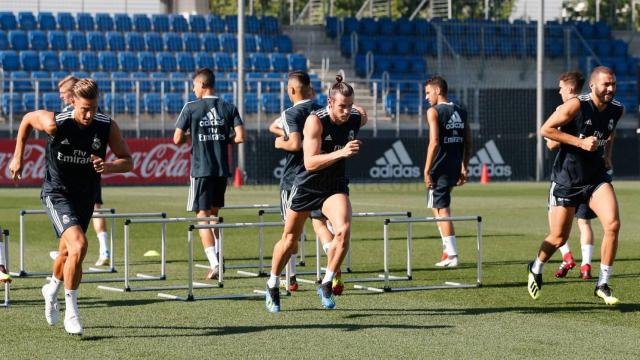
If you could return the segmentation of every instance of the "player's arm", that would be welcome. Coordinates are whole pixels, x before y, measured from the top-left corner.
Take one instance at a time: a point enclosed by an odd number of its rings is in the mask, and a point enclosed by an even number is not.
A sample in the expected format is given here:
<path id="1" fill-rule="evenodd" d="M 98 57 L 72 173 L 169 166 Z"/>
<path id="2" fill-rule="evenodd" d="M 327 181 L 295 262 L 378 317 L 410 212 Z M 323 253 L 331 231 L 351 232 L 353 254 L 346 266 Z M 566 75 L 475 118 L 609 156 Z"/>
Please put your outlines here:
<path id="1" fill-rule="evenodd" d="M 431 106 L 427 111 L 427 120 L 429 127 L 429 142 L 427 148 L 427 154 L 425 164 L 424 174 L 425 184 L 427 188 L 431 188 L 431 179 L 429 174 L 439 147 L 439 139 L 438 116 L 437 111 Z"/>
<path id="2" fill-rule="evenodd" d="M 16 145 L 13 158 L 10 165 L 10 174 L 13 180 L 20 179 L 23 168 L 22 162 L 27 141 L 33 129 L 44 132 L 51 136 L 55 135 L 57 129 L 53 112 L 49 112 L 44 110 L 37 110 L 39 111 L 30 112 L 25 115 L 21 121 L 16 139 Z"/>
<path id="3" fill-rule="evenodd" d="M 311 172 L 323 169 L 333 164 L 342 159 L 351 157 L 358 153 L 361 141 L 357 140 L 350 141 L 341 149 L 325 154 L 321 154 L 322 136 L 323 127 L 319 118 L 315 115 L 310 115 L 306 120 L 303 132 L 304 138 L 303 147 L 305 169 Z"/>
<path id="4" fill-rule="evenodd" d="M 556 141 L 549 139 L 545 137 L 544 140 L 545 138 L 546 145 L 549 150 L 553 150 L 559 147 L 560 145 L 560 143 Z"/>
<path id="5" fill-rule="evenodd" d="M 613 168 L 612 157 L 613 145 L 615 137 L 615 132 L 612 132 L 608 138 L 604 150 L 604 157 L 605 165 L 606 169 L 610 170 Z"/>
<path id="6" fill-rule="evenodd" d="M 464 146 L 462 164 L 461 173 L 460 178 L 457 185 L 461 186 L 466 182 L 468 174 L 468 164 L 470 159 L 473 146 L 473 143 L 471 129 L 468 123 L 465 126 Z"/>
<path id="7" fill-rule="evenodd" d="M 245 131 L 244 130 L 244 125 L 241 124 L 239 125 L 234 126 L 234 134 L 233 139 L 235 144 L 239 144 L 244 142 Z"/>
<path id="8" fill-rule="evenodd" d="M 541 135 L 551 140 L 577 147 L 587 151 L 595 151 L 597 148 L 597 138 L 593 136 L 585 138 L 580 138 L 564 132 L 560 128 L 571 121 L 578 115 L 580 108 L 580 101 L 576 98 L 569 100 L 559 107 L 556 110 L 543 125 L 541 129 Z"/>
<path id="9" fill-rule="evenodd" d="M 186 136 L 185 131 L 179 128 L 176 128 L 174 132 L 173 139 L 174 144 L 176 145 L 180 145 L 186 142 Z"/>
<path id="10" fill-rule="evenodd" d="M 354 108 L 360 113 L 361 117 L 361 121 L 360 128 L 364 127 L 368 121 L 368 116 L 366 112 L 363 108 L 359 106 L 353 105 L 353 109 Z"/>
<path id="11" fill-rule="evenodd" d="M 94 155 L 92 157 L 94 168 L 98 173 L 126 173 L 132 169 L 132 158 L 130 154 L 128 146 L 123 138 L 119 127 L 115 121 L 112 121 L 109 133 L 108 143 L 112 152 L 116 157 L 116 159 L 112 161 L 107 161 Z"/>
<path id="12" fill-rule="evenodd" d="M 285 136 L 285 133 L 283 129 L 282 120 L 283 122 L 282 117 L 278 117 L 280 118 L 275 119 L 269 127 L 269 131 L 277 137 L 281 137 Z"/>
<path id="13" fill-rule="evenodd" d="M 285 141 L 285 136 L 277 137 L 275 141 L 275 148 L 284 150 L 292 152 L 296 152 L 302 150 L 302 139 L 299 132 L 294 132 L 289 134 Z"/>
<path id="14" fill-rule="evenodd" d="M 284 111 L 279 119 L 280 129 L 283 135 L 275 139 L 275 148 L 293 152 L 297 152 L 302 150 L 302 137 L 300 131 L 303 130 L 302 124 L 299 124 L 293 111 Z"/>
<path id="15" fill-rule="evenodd" d="M 188 104 L 185 104 L 179 115 L 175 125 L 175 129 L 173 137 L 173 142 L 175 145 L 179 145 L 183 144 L 187 141 L 187 137 L 188 133 L 187 132 L 191 125 L 191 112 Z"/>

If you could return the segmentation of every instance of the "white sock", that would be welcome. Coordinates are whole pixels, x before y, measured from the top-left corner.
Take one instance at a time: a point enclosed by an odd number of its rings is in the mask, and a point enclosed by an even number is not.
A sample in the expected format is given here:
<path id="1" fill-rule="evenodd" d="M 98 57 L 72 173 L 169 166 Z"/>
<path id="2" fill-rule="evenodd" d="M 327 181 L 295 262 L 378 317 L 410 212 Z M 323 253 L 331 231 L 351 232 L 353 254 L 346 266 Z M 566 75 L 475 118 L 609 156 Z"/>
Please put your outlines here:
<path id="1" fill-rule="evenodd" d="M 106 232 L 102 232 L 98 234 L 97 233 L 97 237 L 99 242 L 99 249 L 100 257 L 103 258 L 108 258 L 109 256 L 109 252 L 108 235 L 110 235 Z"/>
<path id="2" fill-rule="evenodd" d="M 564 245 L 560 247 L 561 254 L 563 257 L 568 253 L 571 251 L 569 246 L 568 242 L 564 244 Z"/>
<path id="3" fill-rule="evenodd" d="M 327 242 L 329 243 L 323 244 L 322 248 L 323 248 L 325 254 L 328 254 L 328 250 L 329 251 L 331 246 L 331 242 Z"/>
<path id="4" fill-rule="evenodd" d="M 3 254 L 4 244 L 3 242 L 0 242 L 0 265 L 5 265 L 4 252 Z"/>
<path id="5" fill-rule="evenodd" d="M 274 275 L 272 272 L 267 282 L 267 287 L 270 288 L 275 288 L 279 286 L 279 284 L 280 280 L 279 275 Z"/>
<path id="6" fill-rule="evenodd" d="M 532 266 L 532 267 L 531 271 L 535 274 L 542 274 L 544 263 L 542 262 L 536 257 Z"/>
<path id="7" fill-rule="evenodd" d="M 584 265 L 591 264 L 593 249 L 593 245 L 583 245 L 581 246 L 582 254 L 582 261 L 581 265 L 584 266 Z"/>
<path id="8" fill-rule="evenodd" d="M 292 254 L 291 256 L 288 264 L 289 268 L 289 276 L 295 276 L 296 274 L 296 270 L 297 254 Z"/>
<path id="9" fill-rule="evenodd" d="M 449 257 L 456 256 L 457 256 L 457 252 L 456 239 L 455 235 L 451 235 L 453 236 L 443 237 L 443 242 L 445 251 Z"/>
<path id="10" fill-rule="evenodd" d="M 600 266 L 600 270 L 598 282 L 598 286 L 605 284 L 608 284 L 609 278 L 612 273 L 612 266 L 606 265 L 605 265 L 601 263 Z"/>
<path id="11" fill-rule="evenodd" d="M 204 249 L 207 257 L 210 264 L 210 267 L 213 268 L 219 265 L 218 261 L 217 254 L 214 247 L 212 246 L 211 246 Z"/>
<path id="12" fill-rule="evenodd" d="M 65 295 L 65 320 L 74 316 L 78 316 L 78 312 L 77 301 L 78 290 L 72 290 L 64 289 Z"/>
<path id="13" fill-rule="evenodd" d="M 216 238 L 213 246 L 213 247 L 216 254 L 218 254 L 219 253 L 218 242 Z"/>
<path id="14" fill-rule="evenodd" d="M 333 280 L 335 276 L 335 272 L 334 272 L 327 270 L 325 273 L 325 275 L 322 281 L 322 284 L 324 284 Z"/>
<path id="15" fill-rule="evenodd" d="M 52 274 L 51 279 L 48 285 L 50 293 L 51 293 L 57 296 L 57 294 L 59 291 L 59 290 L 63 283 L 62 281 L 58 279 L 53 275 Z"/>

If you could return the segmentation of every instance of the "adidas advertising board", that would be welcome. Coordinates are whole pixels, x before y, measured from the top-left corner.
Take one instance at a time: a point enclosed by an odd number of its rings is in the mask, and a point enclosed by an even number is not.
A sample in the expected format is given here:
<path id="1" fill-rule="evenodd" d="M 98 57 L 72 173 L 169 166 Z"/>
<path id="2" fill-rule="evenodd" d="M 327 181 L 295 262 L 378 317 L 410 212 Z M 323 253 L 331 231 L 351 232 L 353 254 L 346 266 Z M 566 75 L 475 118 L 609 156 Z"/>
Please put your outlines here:
<path id="1" fill-rule="evenodd" d="M 493 178 L 497 177 L 508 178 L 512 177 L 512 169 L 510 165 L 506 164 L 494 141 L 495 140 L 490 140 L 480 147 L 470 159 L 468 168 L 470 177 L 480 177 L 482 170 L 482 165 L 486 164 L 489 172 L 489 176 Z"/>
<path id="2" fill-rule="evenodd" d="M 397 140 L 392 144 L 390 148 L 386 150 L 382 156 L 375 160 L 375 164 L 369 169 L 369 175 L 374 179 L 404 179 L 419 178 L 421 175 L 421 168 L 415 165 L 401 140 Z"/>

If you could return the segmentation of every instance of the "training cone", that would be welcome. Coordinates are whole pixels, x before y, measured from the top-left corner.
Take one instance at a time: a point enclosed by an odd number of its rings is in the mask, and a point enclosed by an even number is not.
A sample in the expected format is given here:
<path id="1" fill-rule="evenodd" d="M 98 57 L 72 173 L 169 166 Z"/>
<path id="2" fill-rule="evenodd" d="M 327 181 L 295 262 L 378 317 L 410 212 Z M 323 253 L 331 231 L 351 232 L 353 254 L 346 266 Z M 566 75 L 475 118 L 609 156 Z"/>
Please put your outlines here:
<path id="1" fill-rule="evenodd" d="M 242 175 L 241 171 L 239 167 L 237 167 L 235 171 L 234 181 L 233 183 L 234 187 L 238 188 L 242 186 L 243 184 Z"/>
<path id="2" fill-rule="evenodd" d="M 487 164 L 485 164 L 483 163 L 481 172 L 480 183 L 483 184 L 488 184 L 490 181 L 489 172 Z"/>
<path id="3" fill-rule="evenodd" d="M 147 257 L 156 257 L 161 255 L 156 251 L 154 250 L 148 250 L 150 251 L 145 252 L 144 256 Z"/>

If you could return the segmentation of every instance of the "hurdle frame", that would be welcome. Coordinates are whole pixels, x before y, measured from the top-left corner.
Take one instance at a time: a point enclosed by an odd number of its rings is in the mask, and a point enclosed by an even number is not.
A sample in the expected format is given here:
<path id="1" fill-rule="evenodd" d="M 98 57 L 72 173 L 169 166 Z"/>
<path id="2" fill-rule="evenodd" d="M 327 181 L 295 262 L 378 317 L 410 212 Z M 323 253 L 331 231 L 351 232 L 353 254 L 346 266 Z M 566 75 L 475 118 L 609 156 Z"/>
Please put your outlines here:
<path id="1" fill-rule="evenodd" d="M 9 250 L 10 246 L 9 247 L 10 237 L 10 231 L 7 229 L 2 229 L 4 254 L 5 256 L 5 267 L 8 272 L 10 268 Z M 8 308 L 11 302 L 10 299 L 10 283 L 4 283 L 4 294 L 3 298 L 4 298 L 2 303 L 0 303 L 0 307 Z"/>
<path id="2" fill-rule="evenodd" d="M 51 275 L 51 271 L 45 272 L 30 272 L 26 271 L 25 256 L 25 215 L 46 215 L 46 210 L 42 209 L 21 209 L 19 212 L 19 271 L 10 273 L 16 277 L 45 277 Z M 109 225 L 110 239 L 110 245 L 111 249 L 110 256 L 110 265 L 108 269 L 102 269 L 91 267 L 90 266 L 89 271 L 83 271 L 83 274 L 92 274 L 113 273 L 117 272 L 114 263 L 114 239 L 115 219 L 112 219 Z M 102 208 L 98 209 L 94 209 L 92 219 L 106 213 L 111 214 L 115 214 L 116 212 L 115 208 Z"/>
<path id="3" fill-rule="evenodd" d="M 124 223 L 124 243 L 125 249 L 124 274 L 124 287 L 120 288 L 101 285 L 97 286 L 98 289 L 117 292 L 130 292 L 153 291 L 172 290 L 187 289 L 188 285 L 147 286 L 149 287 L 130 287 L 129 282 L 134 280 L 129 278 L 129 252 L 128 247 L 130 243 L 130 225 L 135 224 L 161 224 L 162 228 L 161 265 L 161 275 L 163 278 L 157 280 L 166 280 L 166 229 L 168 223 L 180 223 L 206 221 L 219 221 L 221 218 L 213 217 L 188 217 L 166 218 L 148 218 L 126 219 Z M 194 283 L 194 288 L 210 288 L 219 286 L 205 283 Z M 148 275 L 137 273 L 136 277 L 148 278 Z"/>
<path id="4" fill-rule="evenodd" d="M 383 288 L 370 287 L 358 285 L 354 285 L 354 289 L 367 290 L 380 293 L 387 292 L 412 291 L 443 289 L 452 289 L 475 288 L 482 286 L 482 216 L 452 216 L 450 217 L 399 218 L 389 218 L 384 220 L 383 232 L 384 234 L 384 284 Z M 418 223 L 439 222 L 442 221 L 476 221 L 476 284 L 467 284 L 447 282 L 443 285 L 418 286 L 391 288 L 390 283 L 391 277 L 389 269 L 389 225 L 395 223 Z M 407 244 L 411 254 L 413 245 L 412 233 L 407 233 Z M 412 278 L 411 260 L 408 256 L 408 278 Z"/>
<path id="5" fill-rule="evenodd" d="M 188 291 L 186 296 L 181 296 L 164 293 L 158 293 L 158 297 L 171 300 L 189 301 L 204 300 L 239 299 L 245 299 L 260 298 L 264 297 L 264 291 L 256 290 L 250 294 L 229 294 L 202 296 L 194 296 L 193 291 L 194 287 L 193 276 L 193 230 L 208 229 L 219 229 L 219 257 L 220 267 L 224 268 L 224 229 L 237 228 L 271 227 L 282 226 L 282 222 L 268 222 L 246 223 L 224 223 L 222 218 L 219 218 L 219 223 L 215 224 L 189 225 L 187 234 L 188 250 Z M 224 287 L 224 271 L 220 271 L 218 278 L 218 288 Z M 287 290 L 286 295 L 290 294 Z"/>

